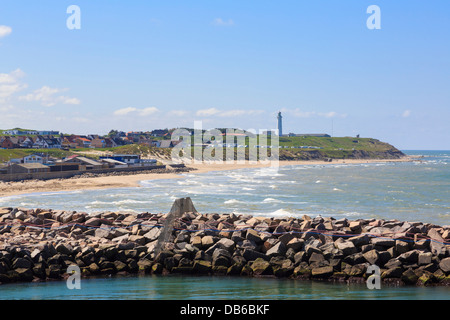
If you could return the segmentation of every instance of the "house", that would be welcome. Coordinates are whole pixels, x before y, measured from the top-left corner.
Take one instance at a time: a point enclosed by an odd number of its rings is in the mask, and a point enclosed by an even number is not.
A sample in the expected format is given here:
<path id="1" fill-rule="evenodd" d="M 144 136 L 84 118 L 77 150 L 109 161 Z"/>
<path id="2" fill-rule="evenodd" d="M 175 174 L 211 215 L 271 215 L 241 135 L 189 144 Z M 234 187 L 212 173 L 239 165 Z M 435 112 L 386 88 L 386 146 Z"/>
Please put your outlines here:
<path id="1" fill-rule="evenodd" d="M 3 132 L 4 134 L 9 135 L 17 135 L 19 134 L 19 130 L 7 130 Z"/>
<path id="2" fill-rule="evenodd" d="M 37 173 L 50 172 L 50 168 L 49 167 L 39 163 L 28 163 L 26 164 L 13 164 L 7 168 L 8 175 L 9 174 L 32 173 Z"/>
<path id="3" fill-rule="evenodd" d="M 108 159 L 112 159 L 118 161 L 128 164 L 135 164 L 140 163 L 141 160 L 140 155 L 124 154 L 114 154 L 116 155 L 100 157 L 100 160 Z"/>
<path id="4" fill-rule="evenodd" d="M 141 137 L 138 142 L 140 145 L 144 145 L 150 147 L 154 147 L 159 146 L 159 142 L 157 141 L 144 138 Z"/>
<path id="5" fill-rule="evenodd" d="M 24 164 L 31 163 L 38 163 L 43 164 L 44 162 L 44 158 L 38 155 L 34 154 L 32 155 L 30 155 L 23 158 L 23 162 Z"/>
<path id="6" fill-rule="evenodd" d="M 9 136 L 5 136 L 0 138 L 0 148 L 9 149 L 15 148 L 14 147 L 13 142 L 12 142 L 10 137 Z"/>
<path id="7" fill-rule="evenodd" d="M 166 129 L 162 130 L 154 130 L 151 132 L 151 136 L 156 137 L 163 137 L 165 136 L 170 132 Z"/>
<path id="8" fill-rule="evenodd" d="M 90 147 L 95 148 L 105 148 L 105 139 L 97 138 L 95 138 L 91 141 L 90 146 Z"/>
<path id="9" fill-rule="evenodd" d="M 112 159 L 104 158 L 106 159 L 100 159 L 101 162 L 106 164 L 108 167 L 109 168 L 126 168 L 128 167 L 127 163 Z"/>
<path id="10" fill-rule="evenodd" d="M 77 147 L 84 148 L 89 148 L 91 145 L 91 140 L 88 139 L 84 137 L 77 137 L 74 141 L 77 145 Z"/>
<path id="11" fill-rule="evenodd" d="M 24 138 L 20 144 L 20 148 L 25 148 L 29 149 L 32 148 L 36 140 L 36 137 L 28 136 Z"/>
<path id="12" fill-rule="evenodd" d="M 182 141 L 178 140 L 162 140 L 160 143 L 159 147 L 162 148 L 172 148 L 179 144 Z"/>
<path id="13" fill-rule="evenodd" d="M 46 136 L 38 135 L 32 147 L 36 149 L 57 149 L 61 148 L 61 144 L 60 139 L 56 138 L 52 136 Z"/>
<path id="14" fill-rule="evenodd" d="M 58 131 L 38 131 L 37 133 L 38 135 L 49 136 L 54 135 L 58 135 L 61 133 Z"/>
<path id="15" fill-rule="evenodd" d="M 110 148 L 117 147 L 117 144 L 113 139 L 109 138 L 96 138 L 92 140 L 91 143 L 90 147 L 93 148 Z"/>
<path id="16" fill-rule="evenodd" d="M 103 166 L 103 164 L 95 160 L 80 156 L 71 156 L 64 159 L 63 162 L 67 162 L 76 163 L 80 164 L 80 169 L 84 166 L 86 170 L 95 169 L 101 169 Z"/>

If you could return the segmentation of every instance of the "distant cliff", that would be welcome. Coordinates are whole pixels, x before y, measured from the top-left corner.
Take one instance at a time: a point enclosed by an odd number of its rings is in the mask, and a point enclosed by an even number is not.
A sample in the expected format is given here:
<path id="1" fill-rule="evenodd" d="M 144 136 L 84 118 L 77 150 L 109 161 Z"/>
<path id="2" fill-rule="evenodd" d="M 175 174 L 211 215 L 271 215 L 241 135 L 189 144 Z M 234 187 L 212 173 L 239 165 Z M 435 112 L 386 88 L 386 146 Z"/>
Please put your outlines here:
<path id="1" fill-rule="evenodd" d="M 345 137 L 343 138 L 315 138 L 314 141 L 308 141 L 311 148 L 298 148 L 298 145 L 303 145 L 301 141 L 286 141 L 285 138 L 280 139 L 280 145 L 287 144 L 288 146 L 280 149 L 280 160 L 314 160 L 337 159 L 399 159 L 406 156 L 405 154 L 390 144 L 374 139 L 366 139 Z"/>

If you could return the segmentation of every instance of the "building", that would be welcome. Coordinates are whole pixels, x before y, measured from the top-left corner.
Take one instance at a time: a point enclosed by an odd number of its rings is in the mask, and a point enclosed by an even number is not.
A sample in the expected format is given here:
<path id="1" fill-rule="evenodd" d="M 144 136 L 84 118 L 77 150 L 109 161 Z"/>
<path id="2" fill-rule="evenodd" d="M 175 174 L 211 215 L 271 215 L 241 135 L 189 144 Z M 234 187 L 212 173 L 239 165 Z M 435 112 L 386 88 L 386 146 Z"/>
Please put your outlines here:
<path id="1" fill-rule="evenodd" d="M 30 155 L 23 158 L 23 162 L 24 164 L 31 163 L 38 163 L 43 164 L 44 162 L 44 158 L 38 155 L 34 154 L 32 155 Z"/>
<path id="2" fill-rule="evenodd" d="M 7 168 L 7 174 L 33 173 L 37 173 L 50 172 L 50 167 L 44 165 L 39 163 L 29 163 L 25 164 L 13 164 Z"/>
<path id="3" fill-rule="evenodd" d="M 103 164 L 95 160 L 80 156 L 71 156 L 64 159 L 63 162 L 76 163 L 80 164 L 80 168 L 82 171 L 83 167 L 87 170 L 96 169 L 101 169 L 103 168 Z"/>
<path id="4" fill-rule="evenodd" d="M 162 140 L 160 143 L 159 148 L 172 148 L 176 146 L 177 145 L 183 141 L 177 140 Z"/>
<path id="5" fill-rule="evenodd" d="M 140 155 L 124 154 L 117 154 L 110 156 L 106 156 L 100 157 L 100 160 L 108 159 L 112 159 L 123 163 L 130 164 L 136 164 L 140 163 L 141 160 Z"/>
<path id="6" fill-rule="evenodd" d="M 280 137 L 283 135 L 282 131 L 283 133 L 282 126 L 282 116 L 280 111 L 278 114 L 277 120 L 278 118 L 278 134 Z"/>
<path id="7" fill-rule="evenodd" d="M 38 135 L 32 147 L 38 149 L 57 149 L 61 148 L 61 140 L 52 136 L 44 136 Z"/>

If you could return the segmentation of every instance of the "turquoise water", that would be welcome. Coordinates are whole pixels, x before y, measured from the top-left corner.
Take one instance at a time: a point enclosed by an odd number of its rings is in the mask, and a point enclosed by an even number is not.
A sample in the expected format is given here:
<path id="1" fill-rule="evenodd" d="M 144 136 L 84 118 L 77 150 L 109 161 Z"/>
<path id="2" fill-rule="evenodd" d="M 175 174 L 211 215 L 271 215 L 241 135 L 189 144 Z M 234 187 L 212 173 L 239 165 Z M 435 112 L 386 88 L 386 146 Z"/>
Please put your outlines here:
<path id="1" fill-rule="evenodd" d="M 203 174 L 187 173 L 176 179 L 143 181 L 140 188 L 43 193 L 0 198 L 0 206 L 62 209 L 88 212 L 101 211 L 168 212 L 175 198 L 191 196 L 198 211 L 206 213 L 223 213 L 232 212 L 252 215 L 277 217 L 310 215 L 314 217 L 318 215 L 352 219 L 365 218 L 378 218 L 428 222 L 440 225 L 450 225 L 450 151 L 407 151 L 408 154 L 424 156 L 420 162 L 404 163 L 342 164 L 286 166 L 278 169 L 245 169 L 230 171 L 219 171 Z M 137 277 L 82 280 L 82 290 L 68 290 L 64 282 L 0 285 L 0 299 L 195 299 L 265 299 L 278 300 L 301 299 L 380 299 L 433 300 L 450 299 L 450 288 L 436 287 L 426 288 L 404 287 L 384 287 L 380 290 L 369 290 L 363 285 L 349 285 L 276 279 L 231 278 L 227 277 Z"/>
<path id="2" fill-rule="evenodd" d="M 348 300 L 389 300 L 393 299 L 402 300 L 450 300 L 450 288 L 440 287 L 413 288 L 409 287 L 383 287 L 379 290 L 369 290 L 365 285 L 357 284 L 348 285 L 283 279 L 261 278 L 215 277 L 150 276 L 124 278 L 118 277 L 103 279 L 95 279 L 81 280 L 81 290 L 69 290 L 64 282 L 57 282 L 22 284 L 12 284 L 0 286 L 0 298 L 6 300 L 16 299 L 33 300 L 161 300 L 313 300 L 343 299 Z"/>

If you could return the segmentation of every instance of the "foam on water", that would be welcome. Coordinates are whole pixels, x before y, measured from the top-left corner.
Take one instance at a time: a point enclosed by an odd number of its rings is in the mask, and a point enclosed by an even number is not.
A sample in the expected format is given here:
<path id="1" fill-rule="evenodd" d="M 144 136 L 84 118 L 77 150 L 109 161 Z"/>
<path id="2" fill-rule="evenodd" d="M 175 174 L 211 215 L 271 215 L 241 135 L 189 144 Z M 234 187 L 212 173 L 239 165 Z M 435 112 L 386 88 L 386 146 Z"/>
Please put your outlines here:
<path id="1" fill-rule="evenodd" d="M 275 170 L 271 168 L 256 168 L 209 172 L 204 174 L 186 174 L 178 178 L 144 181 L 140 183 L 141 187 L 105 190 L 81 190 L 66 192 L 48 192 L 0 198 L 0 206 L 61 209 L 59 210 L 96 211 L 132 210 L 138 212 L 167 212 L 176 198 L 190 196 L 199 212 L 216 212 L 229 213 L 233 210 L 247 214 L 279 215 L 282 209 L 282 215 L 298 215 L 303 214 L 329 216 L 344 216 L 362 218 L 381 217 L 381 218 L 429 222 L 442 225 L 450 224 L 449 214 L 450 202 L 450 169 L 442 157 L 443 152 L 439 152 L 441 157 L 431 154 L 421 162 L 349 165 L 341 164 L 286 166 Z M 450 152 L 444 156 L 450 159 Z"/>

